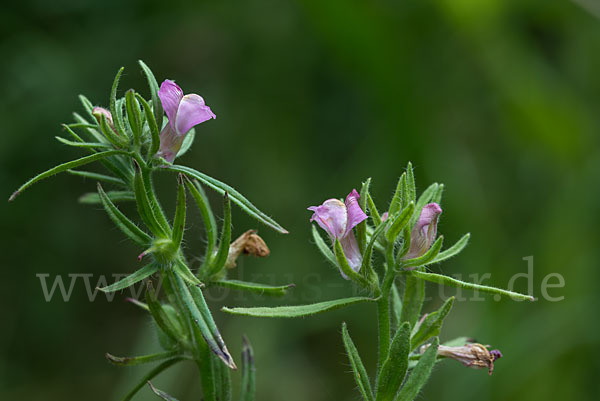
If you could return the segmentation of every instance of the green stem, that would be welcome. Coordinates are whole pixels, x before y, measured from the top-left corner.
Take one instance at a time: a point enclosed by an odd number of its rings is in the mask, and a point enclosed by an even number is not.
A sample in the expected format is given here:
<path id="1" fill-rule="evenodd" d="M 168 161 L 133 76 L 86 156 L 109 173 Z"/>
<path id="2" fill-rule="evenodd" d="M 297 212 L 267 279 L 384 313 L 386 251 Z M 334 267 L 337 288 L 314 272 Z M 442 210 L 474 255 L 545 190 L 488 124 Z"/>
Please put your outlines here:
<path id="1" fill-rule="evenodd" d="M 394 280 L 394 268 L 393 245 L 388 245 L 386 252 L 386 263 L 387 267 L 385 271 L 383 282 L 381 286 L 381 294 L 377 303 L 379 340 L 379 357 L 378 362 L 379 370 L 388 356 L 391 337 L 390 331 L 390 301 L 391 287 Z"/>

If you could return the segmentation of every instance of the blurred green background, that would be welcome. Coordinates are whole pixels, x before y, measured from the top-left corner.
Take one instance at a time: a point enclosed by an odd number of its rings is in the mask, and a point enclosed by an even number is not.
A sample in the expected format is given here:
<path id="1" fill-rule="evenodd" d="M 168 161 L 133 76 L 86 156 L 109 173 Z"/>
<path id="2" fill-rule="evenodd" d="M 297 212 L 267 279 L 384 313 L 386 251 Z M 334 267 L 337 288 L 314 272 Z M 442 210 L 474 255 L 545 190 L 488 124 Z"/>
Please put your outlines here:
<path id="1" fill-rule="evenodd" d="M 365 305 L 300 320 L 263 320 L 226 316 L 217 309 L 222 305 L 295 304 L 348 296 L 354 290 L 324 261 L 311 240 L 308 207 L 331 197 L 342 197 L 368 177 L 373 177 L 372 191 L 380 210 L 384 210 L 407 160 L 413 162 L 420 191 L 434 181 L 447 184 L 439 230 L 450 244 L 469 231 L 473 239 L 462 255 L 432 269 L 449 274 L 492 274 L 486 283 L 505 287 L 512 276 L 528 269 L 523 257 L 534 256 L 533 294 L 540 299 L 533 303 L 494 300 L 457 302 L 442 332 L 442 341 L 465 334 L 504 351 L 492 377 L 449 360 L 439 364 L 420 400 L 502 400 L 595 399 L 599 396 L 598 247 L 600 156 L 600 20 L 573 2 L 533 0 L 438 0 L 190 2 L 25 0 L 0 5 L 0 74 L 3 92 L 0 98 L 0 183 L 5 200 L 24 181 L 40 171 L 82 154 L 54 141 L 73 110 L 82 111 L 76 95 L 82 92 L 98 105 L 107 105 L 111 82 L 120 65 L 127 67 L 121 86 L 149 94 L 135 60 L 143 59 L 160 79 L 173 78 L 187 91 L 201 94 L 219 118 L 198 127 L 195 147 L 179 161 L 233 185 L 290 231 L 288 236 L 275 234 L 234 209 L 234 234 L 257 227 L 273 253 L 266 260 L 244 259 L 236 273 L 246 278 L 276 283 L 296 282 L 297 286 L 286 298 L 276 301 L 216 292 L 211 303 L 224 337 L 239 362 L 241 335 L 246 333 L 255 347 L 259 400 L 359 400 L 341 341 L 340 326 L 345 321 L 371 373 L 376 362 L 375 308 Z M 45 303 L 38 275 L 93 274 L 92 286 L 101 274 L 126 273 L 136 269 L 138 249 L 124 240 L 99 207 L 77 204 L 78 195 L 94 189 L 94 183 L 64 174 L 39 184 L 12 203 L 0 207 L 2 255 L 0 346 L 0 400 L 117 400 L 149 367 L 117 368 L 106 363 L 104 352 L 130 356 L 159 349 L 147 316 L 123 300 L 129 293 L 117 294 L 112 303 L 102 294 L 90 303 L 81 277 L 68 303 L 57 297 Z M 195 399 L 200 387 L 194 364 L 185 362 L 153 383 L 183 400 Z M 187 245 L 190 254 L 202 255 L 199 213 L 191 213 Z M 561 302 L 544 301 L 540 286 L 549 273 L 561 273 L 566 286 L 548 291 Z M 175 177 L 165 175 L 158 180 L 165 205 L 173 210 Z M 429 287 L 428 311 L 442 303 L 437 286 Z M 520 278 L 515 289 L 528 292 L 527 282 Z M 136 399 L 156 399 L 145 388 Z M 594 0 L 578 0 L 594 8 Z"/>

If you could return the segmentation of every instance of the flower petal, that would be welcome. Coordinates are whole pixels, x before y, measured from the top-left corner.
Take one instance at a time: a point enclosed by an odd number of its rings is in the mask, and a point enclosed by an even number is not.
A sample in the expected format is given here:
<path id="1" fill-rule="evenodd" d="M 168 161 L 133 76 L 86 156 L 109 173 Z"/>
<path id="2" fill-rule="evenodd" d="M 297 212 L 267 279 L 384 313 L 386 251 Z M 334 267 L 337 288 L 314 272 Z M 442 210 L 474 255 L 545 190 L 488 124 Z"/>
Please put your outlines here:
<path id="1" fill-rule="evenodd" d="M 328 233 L 331 238 L 341 238 L 345 235 L 347 220 L 347 213 L 345 204 L 337 199 L 330 199 L 325 201 L 322 205 L 309 207 L 308 210 L 315 212 L 309 221 L 316 221 L 318 225 Z"/>
<path id="2" fill-rule="evenodd" d="M 351 229 L 347 235 L 339 240 L 347 260 L 351 268 L 356 272 L 360 270 L 362 263 L 362 256 L 360 252 L 356 238 L 352 230 Z M 347 278 L 342 271 L 342 275 L 347 279 Z"/>
<path id="3" fill-rule="evenodd" d="M 173 81 L 169 80 L 165 80 L 161 85 L 158 94 L 162 104 L 162 106 L 167 115 L 170 123 L 174 130 L 177 117 L 178 108 L 183 97 L 183 92 L 181 88 Z"/>
<path id="4" fill-rule="evenodd" d="M 404 259 L 409 259 L 421 256 L 429 249 L 435 240 L 437 233 L 437 224 L 439 216 L 442 212 L 441 207 L 436 203 L 431 203 L 424 206 L 416 223 L 411 234 L 411 240 L 410 249 Z"/>
<path id="5" fill-rule="evenodd" d="M 364 211 L 360 207 L 358 203 L 359 195 L 355 188 L 353 189 L 350 194 L 346 197 L 345 204 L 347 211 L 347 221 L 346 230 L 345 234 L 347 234 L 358 224 L 368 218 Z"/>
<path id="6" fill-rule="evenodd" d="M 160 135 L 160 147 L 157 155 L 164 158 L 166 160 L 171 163 L 173 162 L 182 145 L 185 136 L 180 136 L 176 134 L 176 133 L 170 124 L 166 124 L 162 131 Z"/>
<path id="7" fill-rule="evenodd" d="M 176 128 L 178 135 L 184 135 L 193 127 L 212 118 L 216 118 L 216 115 L 211 111 L 210 107 L 206 106 L 202 97 L 196 94 L 188 94 L 183 97 L 179 105 L 176 122 Z"/>

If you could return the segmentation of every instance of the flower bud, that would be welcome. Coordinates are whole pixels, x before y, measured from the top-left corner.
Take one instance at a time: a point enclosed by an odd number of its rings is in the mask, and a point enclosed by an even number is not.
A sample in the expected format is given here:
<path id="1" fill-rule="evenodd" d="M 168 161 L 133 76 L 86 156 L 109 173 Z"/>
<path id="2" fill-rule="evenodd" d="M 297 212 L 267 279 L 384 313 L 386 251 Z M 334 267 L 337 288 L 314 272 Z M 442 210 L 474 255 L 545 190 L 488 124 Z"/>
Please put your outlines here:
<path id="1" fill-rule="evenodd" d="M 411 233 L 410 249 L 403 259 L 411 259 L 421 256 L 427 252 L 435 240 L 437 233 L 437 225 L 439 216 L 442 212 L 441 207 L 436 203 L 431 203 L 424 206 L 416 223 Z"/>

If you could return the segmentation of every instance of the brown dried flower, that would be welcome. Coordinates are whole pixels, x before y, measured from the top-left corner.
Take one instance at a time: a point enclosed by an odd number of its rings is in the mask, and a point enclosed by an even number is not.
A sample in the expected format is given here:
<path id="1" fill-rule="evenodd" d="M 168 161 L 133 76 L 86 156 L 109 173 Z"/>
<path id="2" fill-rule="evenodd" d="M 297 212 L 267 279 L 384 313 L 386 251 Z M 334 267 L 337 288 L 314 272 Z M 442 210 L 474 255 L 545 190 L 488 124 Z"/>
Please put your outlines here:
<path id="1" fill-rule="evenodd" d="M 233 242 L 230 245 L 228 257 L 225 266 L 230 269 L 236 267 L 236 261 L 241 253 L 253 255 L 256 257 L 266 257 L 270 254 L 270 250 L 262 238 L 258 235 L 256 230 L 248 230 L 239 237 Z"/>

